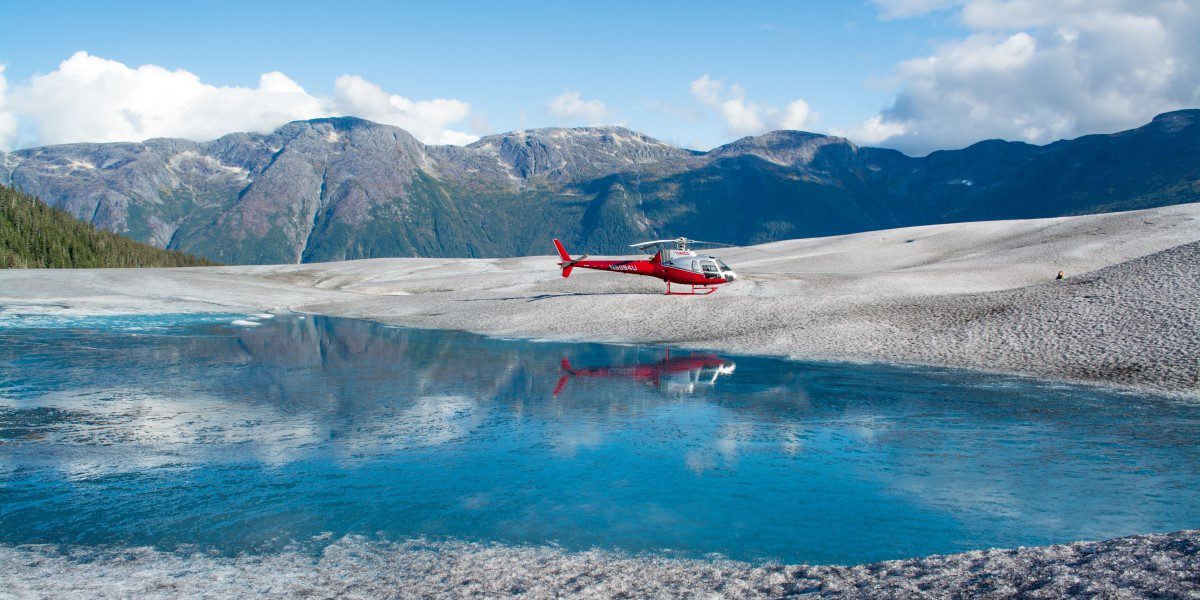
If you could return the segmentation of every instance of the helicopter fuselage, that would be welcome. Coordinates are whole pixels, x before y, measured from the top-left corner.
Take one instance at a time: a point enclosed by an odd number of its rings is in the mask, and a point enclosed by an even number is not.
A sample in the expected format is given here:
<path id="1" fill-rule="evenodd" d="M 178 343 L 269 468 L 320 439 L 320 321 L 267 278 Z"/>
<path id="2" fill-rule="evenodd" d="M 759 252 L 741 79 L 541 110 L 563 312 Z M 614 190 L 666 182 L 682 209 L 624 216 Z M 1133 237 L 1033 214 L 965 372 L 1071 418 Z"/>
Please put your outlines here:
<path id="1" fill-rule="evenodd" d="M 562 259 L 559 263 L 563 277 L 568 277 L 574 268 L 581 268 L 655 277 L 668 283 L 667 294 L 705 294 L 713 292 L 716 286 L 734 281 L 737 277 L 736 273 L 722 261 L 712 256 L 702 256 L 691 250 L 660 250 L 648 259 L 613 259 L 587 260 L 585 255 L 578 259 L 571 259 L 559 241 L 554 240 Z M 669 284 L 694 286 L 691 292 L 672 292 Z"/>
<path id="2" fill-rule="evenodd" d="M 701 256 L 689 251 L 669 251 L 674 256 L 668 261 L 662 261 L 662 252 L 656 253 L 651 259 L 607 260 L 582 260 L 574 263 L 570 267 L 610 271 L 654 277 L 668 282 L 677 284 L 715 286 L 736 280 L 736 273 L 713 256 Z"/>

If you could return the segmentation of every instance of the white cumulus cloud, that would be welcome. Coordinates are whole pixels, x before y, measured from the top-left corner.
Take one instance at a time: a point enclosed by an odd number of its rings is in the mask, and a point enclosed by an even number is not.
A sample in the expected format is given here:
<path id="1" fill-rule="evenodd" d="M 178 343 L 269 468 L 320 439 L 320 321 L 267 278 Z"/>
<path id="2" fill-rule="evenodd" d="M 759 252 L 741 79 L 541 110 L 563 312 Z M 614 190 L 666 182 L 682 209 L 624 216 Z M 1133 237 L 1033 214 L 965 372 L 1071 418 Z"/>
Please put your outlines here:
<path id="1" fill-rule="evenodd" d="M 590 125 L 599 125 L 611 122 L 614 117 L 613 112 L 600 100 L 585 100 L 578 91 L 572 91 L 568 90 L 550 100 L 546 107 L 547 112 L 557 118 L 572 124 L 579 123 Z"/>
<path id="2" fill-rule="evenodd" d="M 781 109 L 774 106 L 748 100 L 744 89 L 736 83 L 727 86 L 723 81 L 714 79 L 706 74 L 691 82 L 690 90 L 694 98 L 704 105 L 717 112 L 724 122 L 726 128 L 730 133 L 738 135 L 750 135 L 759 134 L 774 129 L 801 129 L 812 125 L 816 119 L 816 114 L 812 112 L 807 102 L 801 99 L 797 99 Z"/>
<path id="3" fill-rule="evenodd" d="M 876 145 L 905 133 L 905 127 L 898 123 L 885 121 L 883 115 L 875 115 L 851 130 L 835 130 L 830 132 L 834 135 L 845 137 L 863 145 Z"/>
<path id="4" fill-rule="evenodd" d="M 451 99 L 439 99 L 416 101 L 397 95 L 387 93 L 377 85 L 355 75 L 343 75 L 335 80 L 334 103 L 340 112 L 378 122 L 394 125 L 407 130 L 425 143 L 444 144 L 466 144 L 477 140 L 478 136 L 463 132 L 447 129 L 449 125 L 466 120 L 470 115 L 470 105 L 463 101 Z"/>
<path id="5" fill-rule="evenodd" d="M 6 104 L 6 90 L 7 86 L 4 74 L 7 66 L 0 64 L 0 151 L 5 151 L 11 148 L 17 136 L 18 126 L 16 116 L 12 113 L 8 111 Z"/>
<path id="6" fill-rule="evenodd" d="M 957 18 L 969 31 L 964 37 L 937 46 L 929 55 L 902 62 L 895 68 L 898 88 L 894 103 L 845 135 L 864 143 L 880 143 L 918 154 L 941 148 L 960 147 L 987 137 L 1043 143 L 1090 133 L 1114 131 L 1143 124 L 1158 113 L 1200 105 L 1200 4 L 1175 0 L 964 0 L 949 2 L 910 0 L 877 0 L 884 18 L 909 17 L 957 5 Z"/>
<path id="7" fill-rule="evenodd" d="M 809 125 L 815 121 L 815 114 L 811 111 L 807 102 L 801 99 L 798 99 L 788 104 L 778 116 L 777 124 L 784 129 L 801 129 Z"/>
<path id="8" fill-rule="evenodd" d="M 194 74 L 182 69 L 170 70 L 153 64 L 134 67 L 79 51 L 59 65 L 58 69 L 13 86 L 7 96 L 7 110 L 29 128 L 28 137 L 36 144 L 80 142 L 138 141 L 155 137 L 178 137 L 205 141 L 233 131 L 268 132 L 289 121 L 329 116 L 352 115 L 404 127 L 426 143 L 466 143 L 477 138 L 446 128 L 469 117 L 469 104 L 456 100 L 413 101 L 383 92 L 379 87 L 355 76 L 342 76 L 335 81 L 335 94 L 330 98 L 312 95 L 284 74 L 275 71 L 261 75 L 257 87 L 218 86 L 203 82 Z M 4 96 L 0 94 L 0 143 L 3 139 Z"/>
<path id="9" fill-rule="evenodd" d="M 258 87 L 219 87 L 203 83 L 195 74 L 182 70 L 169 70 L 152 64 L 131 68 L 119 62 L 77 52 L 51 73 L 33 76 L 28 82 L 14 86 L 10 99 L 13 111 L 34 123 L 38 142 L 46 144 L 86 141 L 140 140 L 155 137 L 181 137 L 193 139 L 210 139 L 231 131 L 266 131 L 290 120 L 319 117 L 329 113 L 328 104 L 310 95 L 292 80 L 277 71 L 261 75 Z"/>

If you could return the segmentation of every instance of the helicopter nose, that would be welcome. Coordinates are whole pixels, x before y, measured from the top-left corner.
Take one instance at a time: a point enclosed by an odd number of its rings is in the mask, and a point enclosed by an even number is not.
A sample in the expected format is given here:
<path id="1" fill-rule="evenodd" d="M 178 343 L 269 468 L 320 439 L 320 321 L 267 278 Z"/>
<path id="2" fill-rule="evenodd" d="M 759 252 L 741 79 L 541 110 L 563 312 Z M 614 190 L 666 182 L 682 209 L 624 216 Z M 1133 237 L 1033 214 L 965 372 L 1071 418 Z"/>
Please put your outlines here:
<path id="1" fill-rule="evenodd" d="M 727 282 L 732 282 L 737 279 L 736 273 L 732 271 L 726 271 L 723 275 Z"/>

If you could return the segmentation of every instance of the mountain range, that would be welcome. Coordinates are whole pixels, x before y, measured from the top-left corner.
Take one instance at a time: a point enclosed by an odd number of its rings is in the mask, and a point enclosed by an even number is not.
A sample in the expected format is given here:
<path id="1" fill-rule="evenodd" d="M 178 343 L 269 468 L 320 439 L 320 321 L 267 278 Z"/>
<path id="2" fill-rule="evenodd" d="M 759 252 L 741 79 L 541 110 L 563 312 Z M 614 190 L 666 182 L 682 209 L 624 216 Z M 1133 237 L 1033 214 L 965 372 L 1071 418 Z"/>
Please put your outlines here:
<path id="1" fill-rule="evenodd" d="M 235 133 L 207 142 L 163 138 L 134 143 L 80 143 L 25 149 L 0 155 L 0 184 L 15 186 L 94 225 L 163 248 L 180 250 L 223 263 L 288 263 L 393 256 L 494 257 L 551 253 L 550 238 L 560 237 L 573 252 L 628 253 L 628 243 L 679 235 L 739 244 L 945 222 L 1076 215 L 1200 201 L 1200 109 L 1164 113 L 1138 129 L 1060 141 L 1041 146 L 995 139 L 915 158 L 890 149 L 860 147 L 843 138 L 796 131 L 778 131 L 738 140 L 705 152 L 683 149 L 620 127 L 550 128 L 491 135 L 467 146 L 427 146 L 402 129 L 350 117 L 291 122 L 269 134 Z"/>

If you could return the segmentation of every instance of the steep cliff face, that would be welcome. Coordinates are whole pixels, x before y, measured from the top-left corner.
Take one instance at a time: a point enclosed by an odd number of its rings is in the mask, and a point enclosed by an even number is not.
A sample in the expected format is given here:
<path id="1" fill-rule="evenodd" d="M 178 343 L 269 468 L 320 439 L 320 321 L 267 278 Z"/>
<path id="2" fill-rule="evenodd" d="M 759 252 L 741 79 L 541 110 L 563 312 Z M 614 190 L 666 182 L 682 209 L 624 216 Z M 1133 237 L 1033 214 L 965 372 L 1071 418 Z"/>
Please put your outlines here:
<path id="1" fill-rule="evenodd" d="M 239 133 L 202 143 L 173 139 L 152 139 L 141 143 L 75 144 L 23 150 L 0 156 L 0 182 L 14 185 L 93 224 L 162 247 L 180 249 L 226 263 L 304 262 L 384 256 L 500 256 L 544 253 L 550 236 L 595 253 L 619 252 L 636 239 L 680 234 L 743 243 L 938 222 L 1055 216 L 1151 207 L 1200 200 L 1200 110 L 1162 114 L 1145 127 L 1109 135 L 1095 135 L 1039 146 L 994 140 L 918 158 L 887 149 L 859 148 L 845 139 L 798 131 L 779 131 L 738 140 L 705 153 L 685 150 L 620 127 L 528 130 L 486 137 L 468 146 L 426 146 L 401 129 L 349 117 L 292 122 L 267 135 Z"/>

